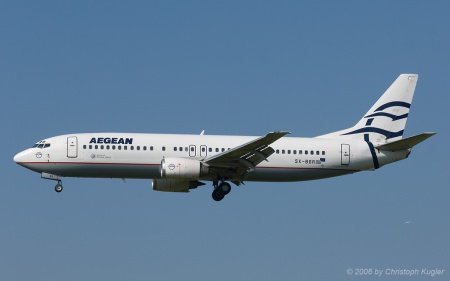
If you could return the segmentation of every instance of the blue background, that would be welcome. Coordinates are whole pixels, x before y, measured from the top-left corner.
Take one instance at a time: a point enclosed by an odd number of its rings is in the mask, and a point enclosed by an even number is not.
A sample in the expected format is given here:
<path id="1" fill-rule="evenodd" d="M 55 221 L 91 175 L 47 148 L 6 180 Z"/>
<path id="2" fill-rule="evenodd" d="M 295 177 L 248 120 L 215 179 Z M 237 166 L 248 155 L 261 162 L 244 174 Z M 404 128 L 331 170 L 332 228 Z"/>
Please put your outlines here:
<path id="1" fill-rule="evenodd" d="M 447 1 L 135 1 L 0 1 L 0 121 L 2 134 L 0 193 L 0 280 L 374 280 L 372 276 L 347 276 L 348 268 L 396 269 L 437 268 L 447 271 L 437 280 L 447 280 L 450 275 L 450 254 L 448 118 L 450 61 L 450 6 Z M 288 130 L 295 137 L 311 137 L 353 126 L 401 73 L 419 73 L 419 80 L 405 136 L 433 130 L 438 134 L 415 148 L 410 158 L 375 171 L 318 181 L 291 183 L 249 183 L 236 189 L 220 204 L 211 199 L 212 186 L 208 185 L 187 194 L 173 194 L 151 191 L 151 180 L 90 179 L 65 178 L 62 194 L 54 193 L 53 183 L 15 164 L 12 157 L 41 139 L 66 133 L 97 132 L 199 133 L 261 136 L 273 130 Z M 396 280 L 396 276 L 383 276 L 375 280 Z M 430 280 L 425 276 L 416 276 L 411 280 Z"/>

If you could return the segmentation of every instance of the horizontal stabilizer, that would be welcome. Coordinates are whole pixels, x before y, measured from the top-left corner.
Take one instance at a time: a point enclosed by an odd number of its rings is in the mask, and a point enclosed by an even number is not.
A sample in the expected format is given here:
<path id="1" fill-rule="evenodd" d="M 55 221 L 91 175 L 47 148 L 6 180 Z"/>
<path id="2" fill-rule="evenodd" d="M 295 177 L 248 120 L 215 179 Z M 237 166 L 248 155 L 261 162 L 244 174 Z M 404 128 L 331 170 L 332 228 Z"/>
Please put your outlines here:
<path id="1" fill-rule="evenodd" d="M 381 150 L 389 151 L 406 150 L 411 148 L 423 141 L 436 134 L 432 132 L 426 132 L 428 133 L 424 133 L 410 137 L 396 141 L 376 147 L 376 149 Z"/>

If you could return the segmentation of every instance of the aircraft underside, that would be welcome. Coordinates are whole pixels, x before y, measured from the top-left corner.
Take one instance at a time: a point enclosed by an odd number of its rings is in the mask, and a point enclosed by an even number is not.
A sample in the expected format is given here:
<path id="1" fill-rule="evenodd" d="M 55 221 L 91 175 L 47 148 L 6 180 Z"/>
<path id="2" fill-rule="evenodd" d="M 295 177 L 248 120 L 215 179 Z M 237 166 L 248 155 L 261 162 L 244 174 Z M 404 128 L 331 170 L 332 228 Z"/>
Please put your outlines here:
<path id="1" fill-rule="evenodd" d="M 32 170 L 39 171 L 46 170 L 43 173 L 43 178 L 57 180 L 58 182 L 54 189 L 58 192 L 62 192 L 62 182 L 61 177 L 111 178 L 134 179 L 152 179 L 161 185 L 161 181 L 164 181 L 165 186 L 170 185 L 170 180 L 161 180 L 161 167 L 157 164 L 142 164 L 138 165 L 122 164 L 102 164 L 70 163 L 38 163 L 27 167 Z M 290 182 L 314 180 L 350 174 L 356 172 L 355 170 L 341 169 L 332 169 L 316 168 L 318 169 L 267 167 L 258 167 L 248 174 L 245 181 L 266 182 Z M 214 187 L 212 196 L 214 200 L 219 201 L 231 191 L 231 186 L 228 182 L 233 182 L 240 186 L 241 181 L 228 177 L 220 177 L 218 174 L 205 176 L 197 179 L 188 179 L 171 183 L 174 184 L 182 183 L 188 187 L 181 190 L 169 190 L 161 189 L 161 191 L 182 191 L 184 192 L 204 184 L 199 181 L 211 181 Z M 159 190 L 154 182 L 154 189 Z"/>

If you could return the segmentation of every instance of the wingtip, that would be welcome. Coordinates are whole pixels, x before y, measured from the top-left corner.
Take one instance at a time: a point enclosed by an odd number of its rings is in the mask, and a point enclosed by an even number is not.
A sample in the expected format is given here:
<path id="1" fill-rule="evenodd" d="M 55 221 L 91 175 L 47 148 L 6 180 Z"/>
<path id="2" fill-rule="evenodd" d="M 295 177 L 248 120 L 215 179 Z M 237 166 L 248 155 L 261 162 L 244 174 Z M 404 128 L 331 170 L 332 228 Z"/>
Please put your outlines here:
<path id="1" fill-rule="evenodd" d="M 437 134 L 436 132 L 425 132 L 421 134 L 426 136 L 426 138 L 429 138 Z"/>
<path id="2" fill-rule="evenodd" d="M 281 134 L 285 134 L 283 135 L 290 134 L 292 133 L 288 131 L 287 131 L 276 131 L 272 132 L 269 133 Z"/>

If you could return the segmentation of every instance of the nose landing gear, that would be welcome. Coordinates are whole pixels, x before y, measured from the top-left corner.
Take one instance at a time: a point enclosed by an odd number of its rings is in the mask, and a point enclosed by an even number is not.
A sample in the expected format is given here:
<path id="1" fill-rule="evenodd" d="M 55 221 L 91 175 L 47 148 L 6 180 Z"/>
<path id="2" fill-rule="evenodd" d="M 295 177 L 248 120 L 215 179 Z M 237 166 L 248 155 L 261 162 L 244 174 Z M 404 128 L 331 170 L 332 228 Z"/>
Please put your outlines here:
<path id="1" fill-rule="evenodd" d="M 48 173 L 43 173 L 45 172 L 41 173 L 41 178 L 52 180 L 56 180 L 57 182 L 57 184 L 55 186 L 55 191 L 58 193 L 60 193 L 63 189 L 61 177 L 62 176 L 50 174 Z"/>
<path id="2" fill-rule="evenodd" d="M 55 191 L 58 193 L 60 193 L 63 189 L 62 183 L 63 182 L 59 181 L 58 182 L 55 186 Z"/>

